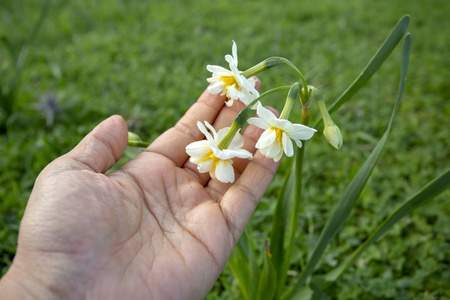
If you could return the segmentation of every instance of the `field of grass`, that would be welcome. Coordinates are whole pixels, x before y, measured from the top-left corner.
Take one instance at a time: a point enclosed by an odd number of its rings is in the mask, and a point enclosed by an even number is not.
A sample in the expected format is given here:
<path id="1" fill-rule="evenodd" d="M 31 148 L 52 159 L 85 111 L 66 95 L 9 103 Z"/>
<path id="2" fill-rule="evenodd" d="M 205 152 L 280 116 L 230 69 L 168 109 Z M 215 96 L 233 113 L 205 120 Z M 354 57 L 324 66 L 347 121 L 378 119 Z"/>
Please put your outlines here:
<path id="1" fill-rule="evenodd" d="M 450 102 L 450 41 L 448 37 L 450 2 L 444 0 L 340 1 L 325 0 L 309 1 L 206 1 L 178 1 L 98 0 L 93 1 L 52 1 L 42 26 L 30 44 L 12 114 L 0 134 L 0 272 L 4 275 L 14 256 L 19 224 L 36 176 L 52 160 L 70 150 L 99 122 L 112 114 L 120 114 L 126 119 L 130 129 L 150 142 L 177 121 L 207 86 L 207 64 L 225 65 L 224 55 L 230 53 L 232 40 L 237 42 L 240 69 L 244 70 L 270 56 L 284 56 L 300 67 L 310 84 L 321 87 L 327 104 L 331 104 L 356 77 L 400 18 L 407 13 L 411 16 L 412 51 L 406 91 L 391 137 L 376 169 L 344 228 L 337 237 L 316 272 L 322 273 L 331 269 L 357 247 L 384 218 L 410 195 L 450 166 Z M 450 192 L 446 191 L 404 219 L 368 250 L 328 292 L 329 297 L 341 299 L 450 299 Z M 294 255 L 296 263 L 291 266 L 292 275 L 300 269 L 306 258 L 306 250 L 312 248 L 334 204 L 384 131 L 396 97 L 400 72 L 400 52 L 397 48 L 379 71 L 353 99 L 332 116 L 344 135 L 344 146 L 339 152 L 329 146 L 320 133 L 307 144 L 302 207 L 301 230 Z M 14 61 L 8 50 L 8 43 L 16 54 L 38 19 L 44 0 L 2 0 L 0 7 L 0 36 L 6 42 L 0 46 L 0 86 L 4 92 L 13 77 Z M 250 223 L 263 251 L 263 239 L 268 238 L 275 201 L 287 164 L 284 160 L 277 175 Z M 261 73 L 262 91 L 296 81 L 295 75 L 284 66 Z M 236 284 L 227 268 L 209 295 L 208 299 L 232 299 L 230 293 L 239 298 Z M 53 96 L 59 109 L 51 126 L 46 124 L 46 113 L 42 103 Z M 281 109 L 281 102 L 273 96 L 265 104 Z M 122 163 L 137 152 L 133 149 L 128 149 Z M 312 119 L 318 118 L 318 108 L 312 107 Z M 233 291 L 224 290 L 224 280 L 231 284 Z"/>

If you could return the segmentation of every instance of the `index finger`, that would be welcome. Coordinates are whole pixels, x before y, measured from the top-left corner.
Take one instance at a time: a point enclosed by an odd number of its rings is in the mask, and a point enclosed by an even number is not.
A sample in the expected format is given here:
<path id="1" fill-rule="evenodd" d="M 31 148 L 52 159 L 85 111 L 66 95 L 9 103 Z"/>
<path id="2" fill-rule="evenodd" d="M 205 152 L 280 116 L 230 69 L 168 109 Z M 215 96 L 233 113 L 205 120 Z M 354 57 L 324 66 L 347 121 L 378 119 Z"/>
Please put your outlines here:
<path id="1" fill-rule="evenodd" d="M 145 151 L 157 153 L 162 155 L 173 161 L 177 166 L 181 166 L 189 158 L 184 148 L 189 144 L 200 139 L 204 136 L 197 127 L 197 121 L 208 121 L 211 125 L 225 104 L 226 96 L 215 95 L 211 93 L 206 89 L 197 101 L 176 124 L 175 126 L 166 131 L 153 142 Z"/>

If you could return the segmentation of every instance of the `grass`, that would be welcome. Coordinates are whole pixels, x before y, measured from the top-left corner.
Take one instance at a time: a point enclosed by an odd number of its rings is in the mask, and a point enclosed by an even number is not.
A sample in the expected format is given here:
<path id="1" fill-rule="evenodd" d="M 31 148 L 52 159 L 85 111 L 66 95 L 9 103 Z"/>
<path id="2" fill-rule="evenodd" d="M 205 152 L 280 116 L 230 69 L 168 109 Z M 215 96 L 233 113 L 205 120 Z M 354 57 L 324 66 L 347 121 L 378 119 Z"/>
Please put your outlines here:
<path id="1" fill-rule="evenodd" d="M 309 83 L 322 88 L 327 104 L 331 103 L 354 79 L 402 15 L 410 13 L 413 44 L 406 93 L 387 148 L 348 223 L 336 239 L 317 272 L 325 273 L 339 262 L 369 235 L 372 229 L 407 197 L 449 166 L 449 130 L 446 126 L 449 114 L 450 43 L 444 29 L 450 26 L 447 15 L 450 5 L 444 0 L 426 1 L 303 1 L 215 1 L 174 1 L 157 2 L 130 0 L 100 0 L 87 2 L 53 2 L 44 23 L 29 50 L 16 99 L 15 110 L 0 138 L 0 269 L 5 273 L 14 255 L 19 224 L 36 176 L 52 160 L 68 151 L 101 120 L 112 114 L 120 114 L 126 119 L 130 129 L 150 141 L 176 122 L 206 87 L 206 64 L 224 65 L 223 56 L 231 52 L 231 40 L 237 41 L 241 69 L 247 68 L 269 56 L 284 56 L 301 68 Z M 448 191 L 398 224 L 367 252 L 358 261 L 329 292 L 330 297 L 342 299 L 441 299 L 450 298 L 450 217 L 449 191 Z M 399 75 L 400 51 L 396 51 L 364 89 L 332 116 L 344 135 L 344 146 L 339 152 L 332 149 L 321 135 L 316 135 L 306 148 L 305 183 L 300 234 L 291 273 L 298 271 L 305 259 L 306 250 L 312 248 L 334 203 L 381 135 L 395 99 Z M 17 50 L 27 37 L 44 1 L 32 0 L 4 0 L 0 6 L 0 36 L 6 37 Z M 252 219 L 252 227 L 263 251 L 263 240 L 268 237 L 275 196 L 281 184 L 281 176 L 277 176 Z M 280 84 L 290 84 L 295 77 L 288 68 L 280 67 L 261 74 L 262 91 Z M 39 108 L 40 99 L 52 92 L 60 109 L 53 126 L 47 127 L 45 115 Z M 12 77 L 13 62 L 5 47 L 0 47 L 0 86 L 4 88 Z M 228 281 L 237 293 L 236 285 L 227 268 L 207 298 L 227 300 L 231 296 L 224 289 L 223 281 Z M 281 103 L 273 96 L 267 103 L 281 110 Z M 313 107 L 313 120 L 318 114 L 317 107 Z M 285 173 L 286 161 L 278 173 Z"/>

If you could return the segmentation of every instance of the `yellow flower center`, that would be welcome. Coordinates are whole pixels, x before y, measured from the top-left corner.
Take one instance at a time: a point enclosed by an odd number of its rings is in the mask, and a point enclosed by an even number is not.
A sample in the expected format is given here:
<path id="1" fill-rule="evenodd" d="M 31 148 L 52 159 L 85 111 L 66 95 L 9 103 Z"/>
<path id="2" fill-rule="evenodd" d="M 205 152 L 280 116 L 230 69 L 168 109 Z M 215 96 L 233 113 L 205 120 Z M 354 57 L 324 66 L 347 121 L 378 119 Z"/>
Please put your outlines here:
<path id="1" fill-rule="evenodd" d="M 222 80 L 226 85 L 227 92 L 229 88 L 234 85 L 237 87 L 235 88 L 239 90 L 239 86 L 234 76 L 222 76 Z"/>
<path id="2" fill-rule="evenodd" d="M 211 169 L 214 170 L 216 169 L 221 160 L 221 159 L 216 157 L 212 151 L 211 151 L 206 154 L 199 160 L 198 165 L 199 165 L 205 162 L 206 161 L 213 159 L 214 161 L 212 166 Z M 231 163 L 233 162 L 230 160 L 225 160 L 227 161 Z"/>
<path id="3" fill-rule="evenodd" d="M 201 158 L 200 159 L 198 164 L 200 164 L 208 160 L 213 159 L 214 159 L 216 164 L 216 160 L 220 160 L 214 155 L 215 154 L 211 151 L 207 153 Z"/>
<path id="4" fill-rule="evenodd" d="M 282 135 L 284 131 L 279 128 L 275 127 L 271 126 L 273 127 L 270 127 L 270 129 L 275 131 L 276 135 L 276 139 L 282 146 Z"/>

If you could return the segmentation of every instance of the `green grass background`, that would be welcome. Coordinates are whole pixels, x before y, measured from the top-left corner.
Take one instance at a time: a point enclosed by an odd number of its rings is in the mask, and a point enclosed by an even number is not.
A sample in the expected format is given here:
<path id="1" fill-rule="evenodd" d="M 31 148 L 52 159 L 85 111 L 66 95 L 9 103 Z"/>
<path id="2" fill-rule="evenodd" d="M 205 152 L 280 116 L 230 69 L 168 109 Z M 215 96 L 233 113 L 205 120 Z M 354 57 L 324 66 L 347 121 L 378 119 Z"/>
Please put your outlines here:
<path id="1" fill-rule="evenodd" d="M 7 130 L 0 135 L 0 268 L 3 275 L 14 257 L 19 224 L 36 176 L 52 160 L 68 151 L 99 122 L 112 114 L 120 114 L 126 119 L 130 129 L 150 141 L 174 124 L 193 103 L 207 85 L 207 63 L 226 66 L 223 56 L 231 52 L 231 40 L 238 44 L 239 66 L 243 70 L 270 56 L 285 56 L 300 68 L 310 84 L 321 87 L 327 103 L 331 104 L 359 73 L 398 20 L 405 14 L 411 15 L 412 50 L 406 93 L 390 139 L 378 166 L 344 228 L 326 254 L 317 273 L 323 273 L 331 269 L 362 242 L 375 227 L 405 199 L 449 166 L 450 66 L 449 18 L 450 2 L 443 0 L 335 1 L 327 0 L 305 1 L 236 1 L 187 1 L 95 0 L 91 1 L 53 1 L 44 23 L 30 47 L 15 105 L 16 111 L 9 119 Z M 327 297 L 345 299 L 450 299 L 450 194 L 448 190 L 403 220 L 365 253 L 338 282 L 327 290 Z M 307 145 L 300 231 L 291 271 L 292 275 L 299 271 L 334 205 L 383 132 L 395 100 L 400 72 L 400 48 L 396 50 L 365 88 L 333 115 L 344 136 L 344 146 L 339 152 L 331 148 L 319 133 Z M 43 0 L 2 0 L 0 4 L 0 36 L 6 37 L 18 50 L 38 18 Z M 251 221 L 259 250 L 263 250 L 263 240 L 269 237 L 275 200 L 287 164 L 285 160 Z M 277 67 L 259 75 L 263 91 L 278 85 L 289 84 L 298 79 L 287 67 Z M 236 283 L 227 267 L 207 298 L 214 299 L 240 298 Z M 50 92 L 54 94 L 61 110 L 51 128 L 46 127 L 44 114 L 37 109 L 40 97 Z M 4 89 L 12 77 L 13 61 L 3 45 L 0 49 L 0 84 Z M 282 96 L 268 98 L 264 103 L 282 109 Z M 224 290 L 223 280 L 230 282 L 232 290 Z M 318 109 L 313 105 L 313 120 L 317 117 Z M 126 158 L 136 153 L 128 149 Z M 298 118 L 298 107 L 293 116 Z"/>

